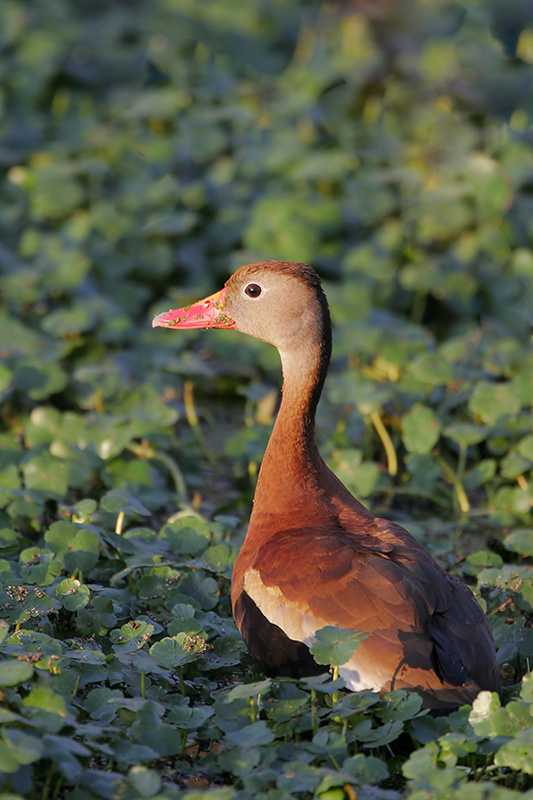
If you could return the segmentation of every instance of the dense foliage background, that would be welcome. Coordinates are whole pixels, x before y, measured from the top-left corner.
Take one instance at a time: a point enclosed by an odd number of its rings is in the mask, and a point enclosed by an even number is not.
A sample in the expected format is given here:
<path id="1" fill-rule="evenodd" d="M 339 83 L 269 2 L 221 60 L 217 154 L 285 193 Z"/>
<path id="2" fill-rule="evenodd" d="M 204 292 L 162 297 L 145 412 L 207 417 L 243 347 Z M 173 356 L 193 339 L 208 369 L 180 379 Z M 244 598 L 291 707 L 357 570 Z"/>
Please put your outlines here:
<path id="1" fill-rule="evenodd" d="M 533 569 L 533 352 L 530 339 L 533 302 L 533 10 L 529 0 L 383 0 L 321 3 L 290 0 L 3 0 L 0 4 L 0 517 L 0 786 L 6 795 L 39 798 L 210 798 L 214 800 L 312 798 L 533 798 L 533 772 Z M 490 614 L 506 688 L 504 708 L 488 693 L 449 718 L 430 719 L 414 697 L 344 694 L 335 681 L 273 682 L 255 672 L 234 625 L 228 597 L 231 566 L 246 527 L 257 469 L 273 422 L 280 381 L 278 356 L 271 348 L 231 332 L 168 332 L 149 328 L 152 314 L 214 292 L 237 265 L 265 257 L 313 262 L 323 277 L 335 325 L 335 358 L 318 417 L 321 450 L 341 478 L 376 511 L 406 524 L 450 571 L 468 581 Z"/>

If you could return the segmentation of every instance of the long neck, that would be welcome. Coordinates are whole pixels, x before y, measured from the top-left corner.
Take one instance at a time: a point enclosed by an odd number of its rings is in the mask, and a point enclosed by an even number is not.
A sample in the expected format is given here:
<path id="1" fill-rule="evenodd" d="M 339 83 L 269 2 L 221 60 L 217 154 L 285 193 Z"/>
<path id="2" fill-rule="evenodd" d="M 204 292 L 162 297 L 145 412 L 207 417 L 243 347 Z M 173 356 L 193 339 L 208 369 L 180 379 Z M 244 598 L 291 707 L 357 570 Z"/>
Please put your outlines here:
<path id="1" fill-rule="evenodd" d="M 328 314 L 325 320 L 325 330 L 317 332 L 322 336 L 305 338 L 297 349 L 281 353 L 284 380 L 282 392 L 282 400 L 275 425 L 262 463 L 254 500 L 254 509 L 261 509 L 261 515 L 282 515 L 286 518 L 293 514 L 301 516 L 302 510 L 309 506 L 309 498 L 318 496 L 320 485 L 320 476 L 327 469 L 319 453 L 315 438 L 315 414 L 329 364 L 331 349 L 331 331 Z"/>

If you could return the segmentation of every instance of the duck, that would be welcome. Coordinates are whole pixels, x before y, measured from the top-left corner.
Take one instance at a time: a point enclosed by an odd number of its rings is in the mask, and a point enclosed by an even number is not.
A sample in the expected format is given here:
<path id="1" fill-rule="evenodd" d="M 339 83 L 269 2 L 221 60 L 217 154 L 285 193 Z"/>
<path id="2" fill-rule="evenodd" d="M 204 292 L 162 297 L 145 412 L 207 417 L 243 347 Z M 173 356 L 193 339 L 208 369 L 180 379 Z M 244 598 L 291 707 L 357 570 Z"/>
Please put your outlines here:
<path id="1" fill-rule="evenodd" d="M 232 275 L 221 290 L 189 306 L 157 314 L 151 325 L 170 329 L 215 328 L 235 330 L 272 344 L 280 354 L 283 377 L 282 399 L 258 475 L 249 527 L 233 569 L 231 592 L 233 615 L 251 655 L 266 677 L 310 678 L 324 672 L 325 667 L 314 660 L 310 649 L 319 630 L 327 626 L 366 634 L 352 656 L 338 671 L 349 691 L 371 690 L 382 695 L 399 688 L 420 695 L 423 707 L 438 715 L 472 703 L 481 691 L 501 692 L 494 642 L 485 614 L 468 586 L 445 571 L 413 536 L 396 522 L 374 516 L 339 480 L 320 455 L 315 436 L 315 414 L 331 359 L 332 329 L 327 301 L 318 274 L 307 264 L 283 261 L 263 261 L 243 266 Z"/>

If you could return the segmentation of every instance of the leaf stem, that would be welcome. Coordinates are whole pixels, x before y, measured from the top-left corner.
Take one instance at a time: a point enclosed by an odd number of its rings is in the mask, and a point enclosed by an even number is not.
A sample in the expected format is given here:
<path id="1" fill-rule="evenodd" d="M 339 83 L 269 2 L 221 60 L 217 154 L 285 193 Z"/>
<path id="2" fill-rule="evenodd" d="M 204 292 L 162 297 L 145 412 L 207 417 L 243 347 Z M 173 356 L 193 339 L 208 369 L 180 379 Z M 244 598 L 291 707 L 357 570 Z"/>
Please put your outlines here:
<path id="1" fill-rule="evenodd" d="M 460 510 L 464 515 L 470 511 L 470 504 L 461 480 L 460 481 L 459 474 L 454 473 L 452 468 L 442 456 L 436 455 L 435 459 L 437 464 L 439 465 L 454 488 Z"/>
<path id="2" fill-rule="evenodd" d="M 370 413 L 371 421 L 382 443 L 386 453 L 387 458 L 388 470 L 389 475 L 393 476 L 397 475 L 398 467 L 397 455 L 391 438 L 377 410 Z"/>
<path id="3" fill-rule="evenodd" d="M 339 676 L 339 665 L 332 665 L 331 669 L 332 671 L 332 676 L 333 682 L 337 680 Z M 339 699 L 339 694 L 335 691 L 331 696 L 332 705 L 335 706 Z"/>
<path id="4" fill-rule="evenodd" d="M 256 711 L 255 699 L 252 694 L 250 698 L 250 716 L 252 723 L 255 723 L 256 721 L 257 716 Z"/>
<path id="5" fill-rule="evenodd" d="M 154 451 L 154 459 L 157 459 L 167 467 L 171 475 L 175 488 L 178 500 L 178 504 L 183 507 L 188 505 L 187 491 L 185 481 L 182 473 L 176 461 L 165 453 L 160 451 Z"/>
<path id="6" fill-rule="evenodd" d="M 55 786 L 52 796 L 54 800 L 58 797 L 61 788 L 63 784 L 64 779 L 64 775 L 59 775 L 58 779 Z"/>
<path id="7" fill-rule="evenodd" d="M 311 689 L 311 712 L 312 730 L 313 734 L 317 733 L 319 729 L 318 721 L 317 698 L 317 694 L 315 689 Z"/>
<path id="8" fill-rule="evenodd" d="M 334 756 L 330 753 L 329 752 L 328 756 L 335 769 L 335 770 L 340 771 L 340 767 L 337 761 Z"/>
<path id="9" fill-rule="evenodd" d="M 461 443 L 459 446 L 459 453 L 457 469 L 457 478 L 462 485 L 466 466 L 467 446 Z"/>
<path id="10" fill-rule="evenodd" d="M 41 793 L 41 800 L 47 800 L 50 790 L 51 782 L 56 770 L 55 765 L 52 765 L 48 773 L 43 786 Z"/>
<path id="11" fill-rule="evenodd" d="M 194 403 L 193 382 L 188 378 L 184 383 L 184 402 L 186 417 L 189 424 L 193 430 L 196 439 L 199 445 L 207 459 L 214 468 L 218 470 L 218 464 L 216 459 L 207 446 L 200 426 Z"/>
<path id="12" fill-rule="evenodd" d="M 188 506 L 187 490 L 183 475 L 178 465 L 174 459 L 164 452 L 157 450 L 148 445 L 142 444 L 131 444 L 128 448 L 133 454 L 141 458 L 153 459 L 159 461 L 165 465 L 169 471 L 175 487 L 179 506 L 184 507 Z"/>
<path id="13" fill-rule="evenodd" d="M 115 528 L 115 532 L 117 535 L 121 535 L 123 530 L 123 526 L 125 517 L 125 513 L 124 511 L 120 511 L 118 515 Z"/>
<path id="14" fill-rule="evenodd" d="M 71 699 L 75 698 L 78 692 L 83 672 L 83 664 L 81 664 L 81 669 L 76 681 L 75 686 L 73 690 L 71 695 Z"/>
<path id="15" fill-rule="evenodd" d="M 427 304 L 427 292 L 418 288 L 414 295 L 411 311 L 411 321 L 416 323 L 421 324 L 424 316 Z"/>

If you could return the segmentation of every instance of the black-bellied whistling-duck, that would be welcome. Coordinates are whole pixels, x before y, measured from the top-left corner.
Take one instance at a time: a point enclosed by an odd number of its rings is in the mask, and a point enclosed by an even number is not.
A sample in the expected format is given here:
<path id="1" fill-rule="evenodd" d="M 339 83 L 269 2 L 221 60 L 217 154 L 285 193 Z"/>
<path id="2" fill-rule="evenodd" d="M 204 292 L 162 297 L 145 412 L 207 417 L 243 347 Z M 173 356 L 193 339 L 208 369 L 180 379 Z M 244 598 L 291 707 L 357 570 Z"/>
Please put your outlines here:
<path id="1" fill-rule="evenodd" d="M 418 692 L 425 707 L 446 712 L 473 701 L 480 690 L 500 691 L 494 644 L 485 616 L 467 586 L 445 572 L 409 533 L 393 522 L 373 516 L 334 475 L 321 458 L 315 440 L 315 414 L 331 355 L 331 327 L 328 307 L 318 276 L 310 267 L 299 263 L 267 261 L 241 267 L 219 292 L 191 306 L 157 315 L 152 325 L 170 328 L 232 328 L 275 345 L 280 353 L 284 379 L 281 405 L 259 474 L 249 528 L 232 575 L 232 603 L 236 622 L 254 659 L 267 676 L 303 677 L 324 672 L 308 651 L 317 630 L 327 625 L 370 633 L 339 672 L 350 690 L 372 689 L 381 693 L 400 688 Z"/>

